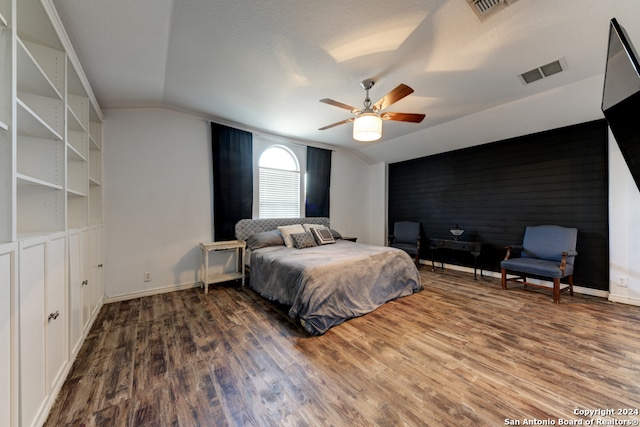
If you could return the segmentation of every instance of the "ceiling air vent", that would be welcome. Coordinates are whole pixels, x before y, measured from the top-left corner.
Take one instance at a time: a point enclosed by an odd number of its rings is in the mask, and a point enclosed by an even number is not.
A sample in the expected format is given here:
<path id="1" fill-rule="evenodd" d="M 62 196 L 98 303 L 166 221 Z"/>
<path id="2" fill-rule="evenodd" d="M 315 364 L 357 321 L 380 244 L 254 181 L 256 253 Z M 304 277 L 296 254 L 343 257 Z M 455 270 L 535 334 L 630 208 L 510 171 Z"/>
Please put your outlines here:
<path id="1" fill-rule="evenodd" d="M 469 5 L 472 9 L 478 18 L 482 21 L 488 17 L 503 9 L 518 0 L 466 0 Z"/>
<path id="2" fill-rule="evenodd" d="M 529 84 L 533 82 L 560 72 L 567 68 L 561 63 L 565 62 L 561 59 L 533 69 L 529 71 L 523 73 L 519 75 L 524 84 Z"/>

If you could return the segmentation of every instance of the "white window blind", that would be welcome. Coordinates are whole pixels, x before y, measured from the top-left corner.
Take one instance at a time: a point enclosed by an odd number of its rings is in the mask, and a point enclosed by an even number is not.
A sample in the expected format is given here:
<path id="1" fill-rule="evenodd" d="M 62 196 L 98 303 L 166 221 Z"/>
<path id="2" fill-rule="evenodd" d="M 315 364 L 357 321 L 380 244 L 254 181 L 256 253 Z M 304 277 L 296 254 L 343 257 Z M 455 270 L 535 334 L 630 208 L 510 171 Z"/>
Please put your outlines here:
<path id="1" fill-rule="evenodd" d="M 259 201 L 260 206 L 259 210 L 261 218 L 294 218 L 300 216 L 300 173 L 297 171 L 292 171 L 273 169 L 260 167 L 259 184 L 260 188 Z"/>
<path id="2" fill-rule="evenodd" d="M 300 216 L 300 173 L 297 160 L 289 150 L 280 146 L 271 146 L 261 155 L 259 170 L 259 218 L 294 218 Z"/>

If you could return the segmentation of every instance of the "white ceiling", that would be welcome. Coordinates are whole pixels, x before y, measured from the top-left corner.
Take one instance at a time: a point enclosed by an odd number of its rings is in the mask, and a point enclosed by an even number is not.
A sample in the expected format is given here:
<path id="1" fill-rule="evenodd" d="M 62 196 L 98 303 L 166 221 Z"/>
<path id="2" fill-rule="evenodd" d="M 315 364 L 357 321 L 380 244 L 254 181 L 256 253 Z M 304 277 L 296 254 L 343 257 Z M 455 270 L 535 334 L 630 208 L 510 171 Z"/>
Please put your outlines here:
<path id="1" fill-rule="evenodd" d="M 330 98 L 360 108 L 365 96 L 359 82 L 370 77 L 377 81 L 370 94 L 374 102 L 402 82 L 416 91 L 392 106 L 388 111 L 427 114 L 422 124 L 384 121 L 383 139 L 377 144 L 392 144 L 430 127 L 597 76 L 604 73 L 609 21 L 614 16 L 632 34 L 640 34 L 640 0 L 519 0 L 481 23 L 464 0 L 350 0 L 297 1 L 288 0 L 53 0 L 102 109 L 149 107 L 168 107 L 249 129 L 301 140 L 338 146 L 358 151 L 369 145 L 351 140 L 351 123 L 323 131 L 317 128 L 351 117 L 348 111 L 318 102 L 322 98 Z M 559 59 L 567 66 L 565 71 L 529 85 L 521 83 L 518 74 Z"/>

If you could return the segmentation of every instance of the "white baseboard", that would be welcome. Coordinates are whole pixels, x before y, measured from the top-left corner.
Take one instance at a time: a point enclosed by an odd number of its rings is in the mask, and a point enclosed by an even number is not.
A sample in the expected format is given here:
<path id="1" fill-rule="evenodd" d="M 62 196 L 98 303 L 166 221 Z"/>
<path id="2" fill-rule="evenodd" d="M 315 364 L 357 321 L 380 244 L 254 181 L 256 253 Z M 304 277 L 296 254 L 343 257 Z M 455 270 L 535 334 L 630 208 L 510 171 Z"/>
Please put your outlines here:
<path id="1" fill-rule="evenodd" d="M 139 291 L 131 293 L 112 296 L 105 296 L 104 301 L 105 304 L 114 302 L 118 302 L 123 301 L 166 293 L 189 289 L 202 286 L 202 282 L 196 282 L 192 283 L 188 283 L 168 286 L 160 288 L 148 289 L 143 291 Z"/>
<path id="2" fill-rule="evenodd" d="M 173 285 L 165 287 L 145 290 L 127 294 L 123 294 L 112 296 L 105 296 L 103 304 L 122 301 L 176 291 L 189 289 L 202 286 L 201 282 L 194 282 L 177 285 Z M 611 294 L 609 291 L 601 290 L 574 285 L 574 292 L 585 295 L 607 298 L 611 301 L 621 303 L 640 306 L 640 299 Z M 473 268 L 464 266 L 446 264 L 444 268 L 469 273 L 473 273 Z M 482 270 L 483 277 L 501 278 L 501 273 L 487 270 Z M 431 261 L 420 260 L 420 264 L 430 267 Z M 478 269 L 477 274 L 480 275 L 480 269 Z"/>
<path id="3" fill-rule="evenodd" d="M 609 291 L 600 290 L 596 289 L 583 287 L 574 284 L 574 292 L 581 294 L 612 299 Z M 448 264 L 444 263 L 445 269 L 449 269 L 459 271 L 470 273 L 474 273 L 474 269 L 470 267 Z M 501 278 L 501 273 L 488 270 L 482 270 L 482 276 L 484 277 Z M 420 264 L 431 267 L 431 261 L 420 260 Z M 481 274 L 481 271 L 479 267 L 476 272 L 479 278 Z M 438 263 L 436 263 L 436 269 L 439 269 Z M 635 304 L 640 306 L 640 300 Z M 619 303 L 624 301 L 615 301 Z"/>
<path id="4" fill-rule="evenodd" d="M 609 301 L 615 302 L 618 303 L 622 303 L 631 305 L 640 306 L 640 299 L 632 297 L 625 296 L 612 294 L 610 293 L 608 297 Z"/>

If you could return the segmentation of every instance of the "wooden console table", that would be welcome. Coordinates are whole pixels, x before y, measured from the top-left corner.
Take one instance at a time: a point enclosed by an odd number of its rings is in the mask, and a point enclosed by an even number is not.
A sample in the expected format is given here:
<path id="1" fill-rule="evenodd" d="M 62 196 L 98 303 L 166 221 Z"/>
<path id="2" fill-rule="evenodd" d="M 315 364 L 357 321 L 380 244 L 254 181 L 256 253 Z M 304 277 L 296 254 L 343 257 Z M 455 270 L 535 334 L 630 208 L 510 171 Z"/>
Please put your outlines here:
<path id="1" fill-rule="evenodd" d="M 449 239 L 430 238 L 430 243 L 432 266 L 432 271 L 435 271 L 435 265 L 434 261 L 435 257 L 435 252 L 440 249 L 445 249 L 468 252 L 474 257 L 474 279 L 477 280 L 477 262 L 482 252 L 482 242 L 473 242 Z M 444 268 L 444 264 L 442 254 L 441 255 L 441 268 Z M 481 269 L 481 278 L 482 276 L 482 267 Z"/>
<path id="2" fill-rule="evenodd" d="M 209 284 L 219 283 L 238 279 L 242 279 L 242 287 L 245 283 L 245 275 L 244 262 L 246 242 L 241 240 L 234 240 L 232 241 L 225 241 L 200 243 L 200 247 L 202 251 L 202 260 L 201 265 L 200 278 L 206 293 L 208 293 L 208 288 Z M 236 272 L 209 275 L 209 252 L 214 251 L 229 251 L 232 250 L 236 251 Z"/>

